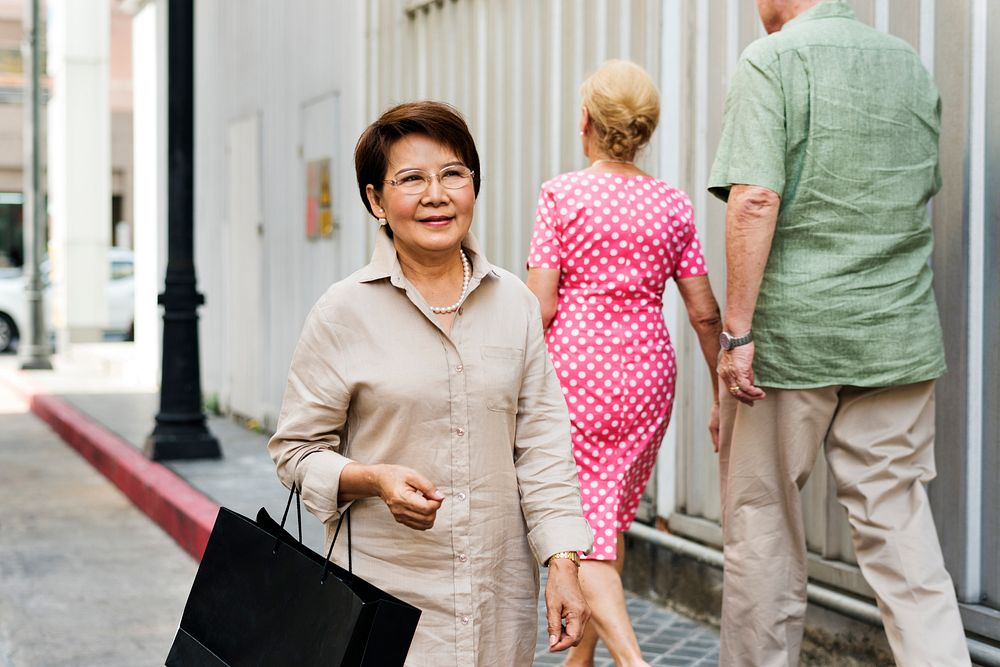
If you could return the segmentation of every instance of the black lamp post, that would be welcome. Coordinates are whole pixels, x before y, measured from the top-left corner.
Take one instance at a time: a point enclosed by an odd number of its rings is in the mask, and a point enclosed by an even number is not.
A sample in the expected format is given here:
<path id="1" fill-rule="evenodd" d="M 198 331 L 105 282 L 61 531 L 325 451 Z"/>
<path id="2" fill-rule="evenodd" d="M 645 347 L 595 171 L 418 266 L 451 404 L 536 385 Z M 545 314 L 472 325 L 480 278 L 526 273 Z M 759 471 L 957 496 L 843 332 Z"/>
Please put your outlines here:
<path id="1" fill-rule="evenodd" d="M 146 454 L 154 460 L 212 458 L 221 458 L 218 440 L 208 431 L 201 405 L 201 395 L 197 307 L 204 303 L 204 297 L 197 290 L 193 256 L 194 174 L 194 0 L 170 0 L 167 8 L 168 108 L 167 169 L 168 179 L 168 260 L 164 291 L 157 300 L 163 307 L 163 345 L 160 408 L 154 429 L 146 441 Z"/>

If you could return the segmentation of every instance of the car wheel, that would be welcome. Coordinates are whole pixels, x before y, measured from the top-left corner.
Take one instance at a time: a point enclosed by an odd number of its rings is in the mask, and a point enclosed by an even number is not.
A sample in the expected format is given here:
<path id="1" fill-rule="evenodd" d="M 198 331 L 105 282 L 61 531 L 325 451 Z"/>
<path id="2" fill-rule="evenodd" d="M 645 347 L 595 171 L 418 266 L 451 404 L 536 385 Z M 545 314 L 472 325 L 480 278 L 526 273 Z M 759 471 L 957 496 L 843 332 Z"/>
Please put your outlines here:
<path id="1" fill-rule="evenodd" d="M 18 336 L 18 332 L 16 326 L 11 318 L 4 313 L 0 312 L 0 352 L 5 352 L 10 349 L 14 341 Z"/>

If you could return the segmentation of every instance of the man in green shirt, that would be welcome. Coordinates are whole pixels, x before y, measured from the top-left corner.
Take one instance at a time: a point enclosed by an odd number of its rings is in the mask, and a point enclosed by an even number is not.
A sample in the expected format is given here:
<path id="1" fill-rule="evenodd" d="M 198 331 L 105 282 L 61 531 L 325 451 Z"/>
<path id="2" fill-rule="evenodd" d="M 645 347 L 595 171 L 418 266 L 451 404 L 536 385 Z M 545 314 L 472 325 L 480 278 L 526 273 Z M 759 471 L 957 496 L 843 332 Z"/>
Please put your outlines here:
<path id="1" fill-rule="evenodd" d="M 726 201 L 727 300 L 719 370 L 722 399 L 722 471 L 725 557 L 721 666 L 797 665 L 806 603 L 806 549 L 799 494 L 822 446 L 850 521 L 859 565 L 877 597 L 897 665 L 970 665 L 952 582 L 946 571 L 924 486 L 934 475 L 934 382 L 945 370 L 941 331 L 931 283 L 932 232 L 926 205 L 941 185 L 938 170 L 939 96 L 928 72 L 907 43 L 861 24 L 841 0 L 757 0 L 768 36 L 754 43 L 742 54 L 726 104 L 723 133 L 708 187 Z"/>

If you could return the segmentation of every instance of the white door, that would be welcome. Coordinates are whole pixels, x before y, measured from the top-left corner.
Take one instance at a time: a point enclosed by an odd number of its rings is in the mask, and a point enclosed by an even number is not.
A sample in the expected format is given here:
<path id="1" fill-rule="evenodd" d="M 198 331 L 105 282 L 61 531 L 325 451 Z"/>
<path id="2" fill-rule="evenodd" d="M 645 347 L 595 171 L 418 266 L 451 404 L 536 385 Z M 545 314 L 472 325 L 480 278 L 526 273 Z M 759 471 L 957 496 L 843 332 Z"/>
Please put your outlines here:
<path id="1" fill-rule="evenodd" d="M 224 350 L 222 404 L 232 412 L 245 417 L 260 418 L 261 372 L 264 357 L 263 342 L 261 334 L 263 297 L 261 281 L 262 239 L 260 147 L 260 126 L 259 117 L 255 114 L 230 123 L 227 132 L 227 162 L 228 182 L 226 228 L 223 233 L 225 294 Z"/>

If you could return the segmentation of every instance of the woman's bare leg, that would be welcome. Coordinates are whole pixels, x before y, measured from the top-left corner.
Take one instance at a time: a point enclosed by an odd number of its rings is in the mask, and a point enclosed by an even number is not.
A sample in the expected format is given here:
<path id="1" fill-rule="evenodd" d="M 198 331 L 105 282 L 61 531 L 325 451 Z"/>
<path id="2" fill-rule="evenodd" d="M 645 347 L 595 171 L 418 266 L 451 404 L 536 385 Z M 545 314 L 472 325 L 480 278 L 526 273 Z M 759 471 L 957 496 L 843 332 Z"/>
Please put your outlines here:
<path id="1" fill-rule="evenodd" d="M 625 553 L 623 536 L 619 534 L 617 540 L 617 559 L 613 561 L 586 560 L 581 564 L 580 583 L 591 610 L 592 615 L 581 644 L 570 651 L 565 665 L 575 667 L 592 667 L 598 637 L 603 641 L 619 667 L 648 666 L 643 658 L 628 615 L 621 578 Z"/>

